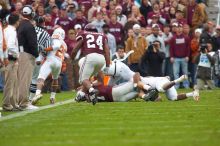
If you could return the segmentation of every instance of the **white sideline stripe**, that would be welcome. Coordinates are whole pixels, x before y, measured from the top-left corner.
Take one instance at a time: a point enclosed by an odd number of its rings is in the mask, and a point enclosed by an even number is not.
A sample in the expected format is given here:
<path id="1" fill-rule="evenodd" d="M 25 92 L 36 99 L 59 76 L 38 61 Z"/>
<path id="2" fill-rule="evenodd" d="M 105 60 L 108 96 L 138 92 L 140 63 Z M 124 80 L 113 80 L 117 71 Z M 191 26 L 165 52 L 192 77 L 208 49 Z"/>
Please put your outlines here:
<path id="1" fill-rule="evenodd" d="M 39 111 L 52 108 L 63 105 L 76 102 L 74 99 L 71 99 L 69 100 L 58 102 L 54 104 L 44 106 L 37 108 L 39 109 L 31 110 L 23 111 L 13 114 L 6 116 L 4 116 L 0 117 L 0 122 L 3 121 L 11 119 L 18 117 L 21 117 L 26 115 L 30 113 L 34 113 Z"/>

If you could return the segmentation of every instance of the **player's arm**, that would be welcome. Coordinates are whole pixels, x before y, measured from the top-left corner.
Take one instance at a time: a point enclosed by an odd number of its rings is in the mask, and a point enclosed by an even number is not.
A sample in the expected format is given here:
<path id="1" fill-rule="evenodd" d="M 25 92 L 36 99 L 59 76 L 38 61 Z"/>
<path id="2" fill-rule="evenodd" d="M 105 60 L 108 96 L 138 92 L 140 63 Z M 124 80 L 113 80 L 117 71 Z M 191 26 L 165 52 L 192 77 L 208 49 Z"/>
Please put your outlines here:
<path id="1" fill-rule="evenodd" d="M 75 47 L 73 49 L 71 53 L 71 58 L 74 60 L 77 54 L 77 53 L 80 49 L 83 43 L 83 41 L 81 38 L 78 42 L 77 40 L 77 43 Z"/>
<path id="2" fill-rule="evenodd" d="M 109 67 L 110 65 L 110 53 L 108 45 L 107 40 L 105 40 L 104 45 L 104 55 L 106 63 L 106 67 Z"/>
<path id="3" fill-rule="evenodd" d="M 44 49 L 44 51 L 50 52 L 49 51 L 59 50 L 60 49 L 62 45 L 60 40 L 56 39 L 53 39 L 52 44 L 50 47 Z"/>

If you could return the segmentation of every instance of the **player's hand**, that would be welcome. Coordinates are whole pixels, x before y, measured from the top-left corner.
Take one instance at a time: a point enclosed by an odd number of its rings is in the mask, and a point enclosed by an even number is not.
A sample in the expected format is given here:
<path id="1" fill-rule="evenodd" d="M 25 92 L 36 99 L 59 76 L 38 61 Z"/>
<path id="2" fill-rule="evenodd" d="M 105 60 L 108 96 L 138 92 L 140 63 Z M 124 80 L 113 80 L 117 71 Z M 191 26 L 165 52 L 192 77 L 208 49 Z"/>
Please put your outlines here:
<path id="1" fill-rule="evenodd" d="M 174 58 L 172 56 L 170 59 L 171 64 L 172 63 L 174 63 Z"/>
<path id="2" fill-rule="evenodd" d="M 104 74 L 108 74 L 109 70 L 109 67 L 105 67 L 103 70 L 103 72 Z"/>

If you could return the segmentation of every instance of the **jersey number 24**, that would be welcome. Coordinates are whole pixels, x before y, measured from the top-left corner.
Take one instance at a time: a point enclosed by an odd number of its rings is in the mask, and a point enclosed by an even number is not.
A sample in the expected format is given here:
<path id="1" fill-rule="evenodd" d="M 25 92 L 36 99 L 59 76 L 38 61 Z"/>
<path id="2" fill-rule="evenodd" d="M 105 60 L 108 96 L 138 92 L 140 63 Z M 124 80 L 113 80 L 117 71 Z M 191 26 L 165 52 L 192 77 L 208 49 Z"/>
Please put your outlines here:
<path id="1" fill-rule="evenodd" d="M 95 37 L 92 35 L 90 34 L 86 36 L 87 42 L 87 47 L 90 48 L 96 48 L 96 45 L 100 47 L 98 48 L 101 50 L 103 50 L 103 36 L 99 35 L 97 39 L 95 41 Z"/>

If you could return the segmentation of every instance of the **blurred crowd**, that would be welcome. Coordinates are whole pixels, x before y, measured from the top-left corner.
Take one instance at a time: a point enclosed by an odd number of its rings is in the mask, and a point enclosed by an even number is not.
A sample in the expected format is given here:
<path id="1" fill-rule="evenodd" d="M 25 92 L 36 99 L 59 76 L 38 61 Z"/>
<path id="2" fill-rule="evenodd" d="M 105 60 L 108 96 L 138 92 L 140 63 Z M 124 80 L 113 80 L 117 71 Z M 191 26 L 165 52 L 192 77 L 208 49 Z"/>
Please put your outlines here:
<path id="1" fill-rule="evenodd" d="M 76 37 L 77 33 L 83 30 L 86 24 L 91 23 L 96 26 L 99 32 L 103 32 L 107 37 L 112 59 L 121 59 L 131 50 L 135 51 L 124 62 L 129 66 L 132 71 L 139 72 L 143 76 L 168 76 L 172 79 L 177 79 L 181 74 L 189 74 L 189 79 L 184 82 L 180 85 L 176 85 L 176 88 L 182 87 L 185 88 L 193 87 L 196 85 L 200 88 L 207 88 L 212 89 L 216 86 L 219 86 L 220 72 L 219 60 L 220 38 L 220 27 L 213 22 L 209 20 L 206 10 L 207 4 L 207 0 L 142 0 L 138 1 L 130 0 L 6 0 L 0 2 L 1 17 L 4 13 L 20 15 L 20 19 L 24 19 L 20 12 L 24 5 L 30 5 L 37 16 L 43 19 L 43 26 L 50 35 L 57 26 L 61 26 L 65 30 L 66 34 L 65 41 L 69 50 L 66 52 L 70 55 L 76 44 Z M 66 69 L 60 74 L 60 90 L 72 90 L 78 88 L 78 59 L 72 60 L 67 58 L 65 61 L 66 65 Z M 2 72 L 0 75 L 0 90 L 3 90 L 4 84 L 4 77 Z M 1 18 L 2 28 L 6 27 L 7 23 L 6 18 Z M 45 83 L 45 92 L 47 89 L 47 83 Z M 48 84 L 50 84 L 50 79 L 48 79 Z"/>

